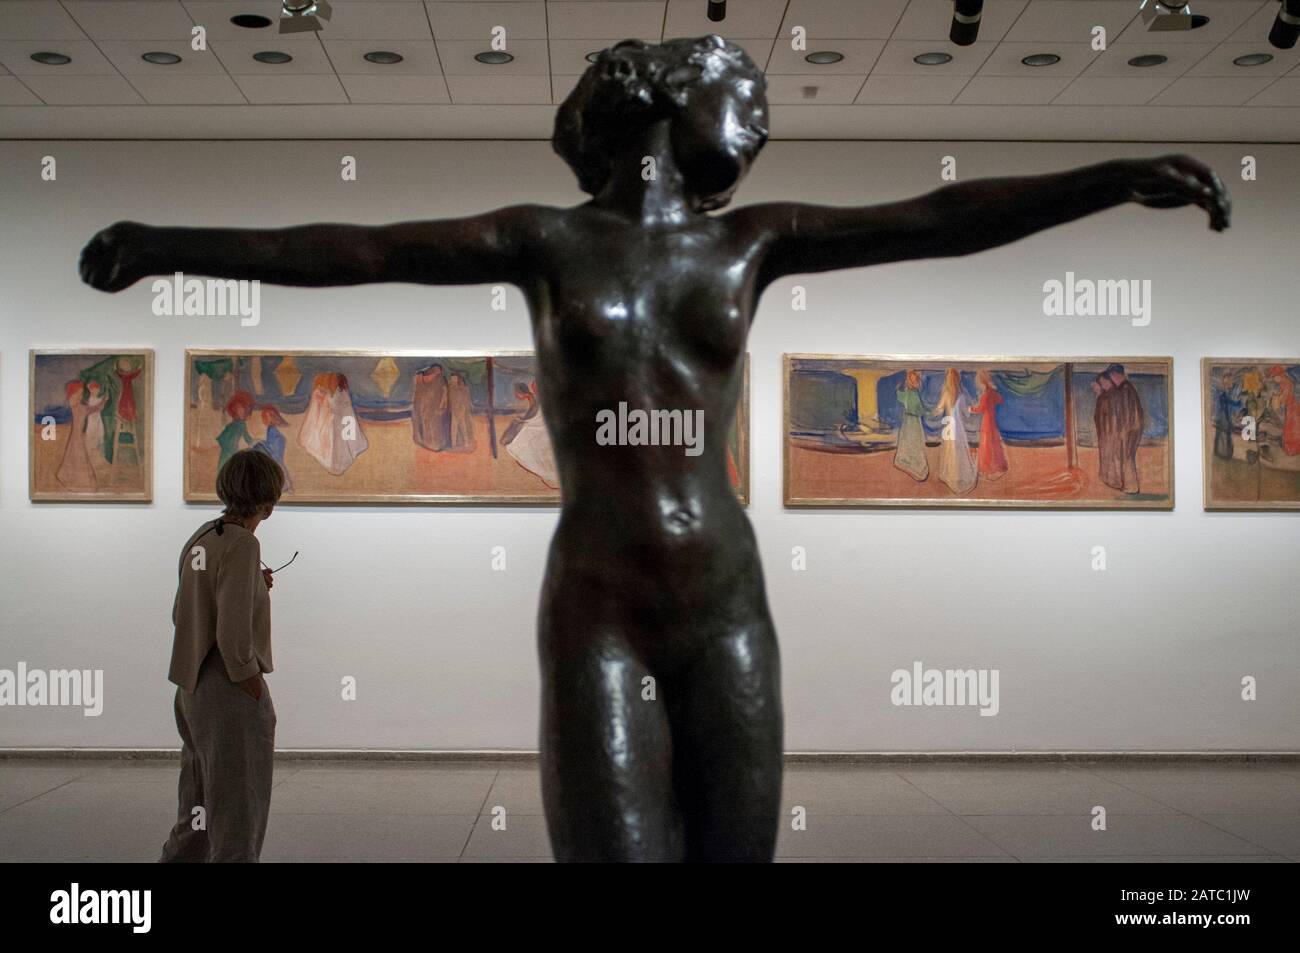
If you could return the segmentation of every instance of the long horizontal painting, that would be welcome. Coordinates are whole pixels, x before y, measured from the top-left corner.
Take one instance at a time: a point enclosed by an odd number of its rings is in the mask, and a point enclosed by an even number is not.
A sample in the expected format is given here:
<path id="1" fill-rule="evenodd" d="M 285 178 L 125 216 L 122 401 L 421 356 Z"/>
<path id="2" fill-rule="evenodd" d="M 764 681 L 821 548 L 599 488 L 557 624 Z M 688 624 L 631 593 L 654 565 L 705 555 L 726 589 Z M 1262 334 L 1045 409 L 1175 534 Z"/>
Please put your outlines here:
<path id="1" fill-rule="evenodd" d="M 891 506 L 1129 508 L 1169 509 L 1173 507 L 1172 362 L 1169 358 L 1060 358 L 785 355 L 784 503 L 794 506 Z"/>
<path id="2" fill-rule="evenodd" d="M 29 496 L 36 501 L 149 501 L 152 495 L 153 351 L 145 349 L 72 349 L 68 350 L 33 350 L 30 354 L 29 421 Z"/>
<path id="3" fill-rule="evenodd" d="M 223 462 L 240 449 L 255 448 L 275 458 L 287 475 L 283 503 L 559 503 L 559 478 L 539 399 L 533 352 L 235 351 L 186 351 L 185 500 L 197 502 L 215 501 L 215 477 Z M 733 483 L 743 502 L 748 494 L 748 389 L 746 385 L 731 437 L 729 464 Z"/>
<path id="4" fill-rule="evenodd" d="M 1296 395 L 1300 380 L 1300 358 L 1204 358 L 1202 366 L 1204 474 L 1204 501 L 1206 509 L 1300 509 L 1300 405 Z"/>

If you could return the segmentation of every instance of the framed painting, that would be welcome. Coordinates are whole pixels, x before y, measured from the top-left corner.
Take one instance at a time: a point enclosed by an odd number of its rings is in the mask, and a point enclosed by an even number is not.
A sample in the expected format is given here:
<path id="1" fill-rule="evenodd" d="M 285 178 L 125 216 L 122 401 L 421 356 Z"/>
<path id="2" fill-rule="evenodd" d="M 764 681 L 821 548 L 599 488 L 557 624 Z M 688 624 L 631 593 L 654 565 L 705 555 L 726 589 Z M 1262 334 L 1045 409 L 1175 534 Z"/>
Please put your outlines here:
<path id="1" fill-rule="evenodd" d="M 784 360 L 784 499 L 787 506 L 1118 508 L 1173 509 L 1172 362 L 1171 358 L 871 356 L 788 354 Z"/>
<path id="2" fill-rule="evenodd" d="M 560 497 L 556 464 L 538 400 L 535 358 L 531 351 L 348 351 L 186 350 L 184 499 L 191 502 L 215 502 L 215 477 L 224 460 L 240 449 L 254 448 L 273 456 L 287 475 L 282 503 L 441 503 L 558 504 Z M 732 480 L 743 502 L 748 496 L 748 362 L 746 358 L 745 386 L 729 448 Z"/>
<path id="3" fill-rule="evenodd" d="M 32 349 L 29 367 L 29 497 L 34 501 L 150 501 L 152 497 L 154 352 L 147 349 L 76 349 Z"/>
<path id="4" fill-rule="evenodd" d="M 1201 366 L 1204 507 L 1209 510 L 1300 510 L 1300 406 L 1295 393 L 1300 382 L 1300 358 L 1219 358 L 1205 357 Z"/>

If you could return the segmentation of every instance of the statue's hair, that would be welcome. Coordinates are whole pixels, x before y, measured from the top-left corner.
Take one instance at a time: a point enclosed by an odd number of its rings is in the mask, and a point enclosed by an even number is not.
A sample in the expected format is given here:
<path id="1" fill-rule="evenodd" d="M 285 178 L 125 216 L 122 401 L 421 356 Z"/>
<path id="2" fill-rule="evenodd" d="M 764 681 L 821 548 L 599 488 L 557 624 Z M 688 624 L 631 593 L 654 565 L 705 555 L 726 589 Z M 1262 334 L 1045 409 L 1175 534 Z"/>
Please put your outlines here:
<path id="1" fill-rule="evenodd" d="M 758 102 L 755 119 L 746 130 L 737 131 L 742 156 L 751 163 L 767 141 L 765 77 L 741 47 L 714 34 L 705 37 L 674 39 L 654 46 L 637 40 L 624 40 L 601 52 L 557 111 L 552 140 L 553 149 L 575 171 L 582 191 L 598 195 L 608 179 L 617 144 L 633 130 L 659 118 L 677 116 L 688 108 L 692 90 L 707 84 L 723 84 L 739 94 L 748 93 Z M 727 195 L 714 202 L 705 197 L 705 209 L 725 204 Z"/>

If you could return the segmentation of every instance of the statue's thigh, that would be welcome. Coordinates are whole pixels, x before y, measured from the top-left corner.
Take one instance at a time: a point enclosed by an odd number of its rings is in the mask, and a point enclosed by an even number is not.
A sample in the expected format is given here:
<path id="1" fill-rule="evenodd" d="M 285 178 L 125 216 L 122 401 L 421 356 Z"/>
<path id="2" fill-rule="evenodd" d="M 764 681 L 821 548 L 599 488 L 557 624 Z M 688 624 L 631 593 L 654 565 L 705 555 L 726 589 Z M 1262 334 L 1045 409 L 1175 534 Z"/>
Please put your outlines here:
<path id="1" fill-rule="evenodd" d="M 664 686 L 673 732 L 675 789 L 685 825 L 688 860 L 768 861 L 773 858 L 777 833 L 783 760 L 783 725 L 780 694 L 779 654 L 770 622 L 737 627 L 710 641 L 698 660 Z"/>
<path id="2" fill-rule="evenodd" d="M 650 673 L 615 634 L 606 633 L 562 650 L 543 647 L 541 733 L 543 796 L 553 853 L 558 861 L 667 861 L 683 859 L 682 832 L 672 784 L 672 744 L 665 707 L 643 681 Z"/>

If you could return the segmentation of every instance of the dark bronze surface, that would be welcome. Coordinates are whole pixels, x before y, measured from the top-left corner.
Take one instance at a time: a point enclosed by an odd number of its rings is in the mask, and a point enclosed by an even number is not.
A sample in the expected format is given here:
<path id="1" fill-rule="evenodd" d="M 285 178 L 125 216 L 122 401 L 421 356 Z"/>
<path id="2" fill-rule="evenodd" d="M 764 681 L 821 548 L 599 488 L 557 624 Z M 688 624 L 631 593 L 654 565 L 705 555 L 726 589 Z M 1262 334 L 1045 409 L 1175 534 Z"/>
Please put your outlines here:
<path id="1" fill-rule="evenodd" d="M 148 275 L 182 273 L 306 286 L 388 282 L 516 284 L 527 297 L 538 358 L 539 394 L 560 469 L 563 505 L 548 561 L 538 621 L 542 684 L 541 739 L 545 808 L 557 860 L 771 860 L 776 842 L 782 776 L 782 727 L 778 652 L 753 531 L 728 481 L 725 445 L 741 388 L 746 335 L 762 290 L 782 276 L 981 251 L 1128 201 L 1154 207 L 1201 206 L 1216 230 L 1228 225 L 1229 198 L 1213 171 L 1187 156 L 1112 161 L 1063 173 L 952 184 L 917 198 L 873 207 L 833 207 L 781 202 L 749 205 L 718 216 L 767 139 L 765 80 L 741 49 L 712 36 L 651 46 L 628 40 L 602 53 L 558 112 L 553 143 L 594 198 L 570 209 L 521 204 L 461 219 L 368 226 L 317 224 L 276 230 L 157 228 L 122 221 L 95 235 L 81 254 L 81 277 L 95 288 L 115 292 Z M 624 402 L 631 408 L 704 411 L 704 453 L 689 457 L 680 446 L 604 446 L 596 444 L 596 414 Z"/>

